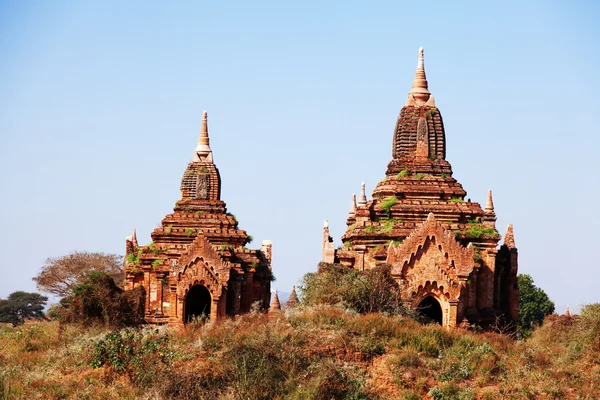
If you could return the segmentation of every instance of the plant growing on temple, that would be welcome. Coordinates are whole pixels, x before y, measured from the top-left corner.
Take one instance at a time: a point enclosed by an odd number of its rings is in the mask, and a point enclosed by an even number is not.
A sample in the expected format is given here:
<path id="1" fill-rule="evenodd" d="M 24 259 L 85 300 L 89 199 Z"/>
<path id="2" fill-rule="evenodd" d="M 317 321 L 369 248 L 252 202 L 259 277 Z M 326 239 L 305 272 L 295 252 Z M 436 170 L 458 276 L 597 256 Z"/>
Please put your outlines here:
<path id="1" fill-rule="evenodd" d="M 522 335 L 526 337 L 530 335 L 534 326 L 542 324 L 546 316 L 553 313 L 555 309 L 555 305 L 549 298 L 547 294 L 540 288 L 535 285 L 531 276 L 527 274 L 519 274 L 517 278 L 519 293 L 518 327 Z"/>
<path id="2" fill-rule="evenodd" d="M 391 218 L 391 209 L 398 201 L 396 197 L 395 196 L 391 196 L 386 198 L 382 201 L 381 206 L 382 209 L 386 214 L 388 218 Z"/>
<path id="3" fill-rule="evenodd" d="M 7 299 L 4 300 L 0 299 L 0 322 L 11 323 L 14 327 L 23 324 L 28 319 L 43 319 L 45 316 L 43 311 L 48 298 L 37 293 L 30 293 L 22 291 L 17 291 L 10 294 Z"/>
<path id="4" fill-rule="evenodd" d="M 457 203 L 462 203 L 466 202 L 462 199 L 456 196 L 452 196 L 451 199 L 447 200 L 450 202 Z"/>
<path id="5" fill-rule="evenodd" d="M 246 244 L 248 244 L 252 243 L 254 239 L 252 235 L 248 235 L 246 239 Z"/>
<path id="6" fill-rule="evenodd" d="M 401 178 L 406 177 L 409 175 L 409 171 L 405 169 L 399 172 L 401 173 L 398 173 L 397 178 Z"/>
<path id="7" fill-rule="evenodd" d="M 84 252 L 74 252 L 64 256 L 53 258 L 48 258 L 37 276 L 33 278 L 37 285 L 38 290 L 56 295 L 60 297 L 66 297 L 73 294 L 73 288 L 83 282 L 94 272 L 103 272 L 114 278 L 115 282 L 122 282 L 124 277 L 122 271 L 123 257 L 115 254 Z"/>
<path id="8" fill-rule="evenodd" d="M 158 255 L 160 252 L 160 250 L 159 250 L 154 242 L 151 242 L 148 246 L 151 251 L 153 254 Z"/>
<path id="9" fill-rule="evenodd" d="M 185 232 L 187 236 L 190 236 L 195 233 L 194 229 L 190 228 L 186 228 L 185 231 Z"/>
<path id="10" fill-rule="evenodd" d="M 466 232 L 468 236 L 476 238 L 485 237 L 495 238 L 499 236 L 495 228 L 491 227 L 487 227 L 477 221 L 471 220 L 468 221 L 469 227 Z"/>

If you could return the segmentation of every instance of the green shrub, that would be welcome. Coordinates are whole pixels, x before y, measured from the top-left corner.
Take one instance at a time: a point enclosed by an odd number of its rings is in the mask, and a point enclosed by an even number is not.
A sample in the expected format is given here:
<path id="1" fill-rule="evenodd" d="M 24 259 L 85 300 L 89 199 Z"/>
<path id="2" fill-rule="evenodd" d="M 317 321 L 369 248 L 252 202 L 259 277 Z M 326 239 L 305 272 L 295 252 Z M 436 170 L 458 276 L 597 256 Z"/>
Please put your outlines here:
<path id="1" fill-rule="evenodd" d="M 168 335 L 159 334 L 158 328 L 151 331 L 128 328 L 122 330 L 111 332 L 94 344 L 94 352 L 90 364 L 94 369 L 105 365 L 119 374 L 127 375 L 132 383 L 141 386 L 146 386 L 153 382 L 161 368 L 172 365 L 174 357 L 174 352 L 170 344 L 170 339 Z"/>
<path id="2" fill-rule="evenodd" d="M 117 286 L 112 277 L 105 273 L 96 272 L 89 275 L 88 279 L 74 288 L 74 294 L 66 300 L 68 308 L 64 315 L 63 322 L 79 323 L 87 326 L 97 324 L 113 327 L 119 327 L 139 324 L 144 322 L 145 302 L 145 290 L 143 286 L 139 286 L 131 290 L 125 291 Z"/>
<path id="3" fill-rule="evenodd" d="M 379 312 L 386 312 L 392 314 L 405 314 L 406 311 L 400 301 L 399 287 L 391 275 L 391 271 L 389 266 L 380 267 L 365 271 L 359 271 L 337 264 L 331 264 L 319 263 L 319 273 L 309 273 L 305 275 L 299 288 L 302 294 L 302 303 L 309 305 L 327 304 L 332 305 L 343 305 L 360 313 Z"/>

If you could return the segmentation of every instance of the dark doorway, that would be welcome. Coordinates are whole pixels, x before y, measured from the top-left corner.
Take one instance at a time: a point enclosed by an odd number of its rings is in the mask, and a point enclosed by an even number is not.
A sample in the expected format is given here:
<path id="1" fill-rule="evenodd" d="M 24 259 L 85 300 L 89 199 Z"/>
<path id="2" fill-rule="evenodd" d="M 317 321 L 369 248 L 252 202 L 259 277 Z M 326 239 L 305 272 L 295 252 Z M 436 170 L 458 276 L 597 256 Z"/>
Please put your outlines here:
<path id="1" fill-rule="evenodd" d="M 211 295 L 207 288 L 201 285 L 194 285 L 189 291 L 186 297 L 185 306 L 185 321 L 186 323 L 198 318 L 210 318 L 211 306 Z"/>
<path id="2" fill-rule="evenodd" d="M 419 303 L 418 307 L 418 311 L 424 318 L 426 323 L 434 322 L 442 325 L 442 319 L 443 315 L 441 307 L 439 302 L 435 298 L 428 296 Z"/>

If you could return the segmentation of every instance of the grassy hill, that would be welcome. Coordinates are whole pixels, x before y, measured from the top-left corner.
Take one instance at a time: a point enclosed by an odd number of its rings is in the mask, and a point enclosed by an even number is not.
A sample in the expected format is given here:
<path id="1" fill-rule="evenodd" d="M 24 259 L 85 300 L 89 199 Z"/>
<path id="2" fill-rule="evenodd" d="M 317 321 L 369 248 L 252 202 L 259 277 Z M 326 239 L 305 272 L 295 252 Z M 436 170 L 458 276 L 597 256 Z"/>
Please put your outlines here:
<path id="1" fill-rule="evenodd" d="M 180 330 L 148 327 L 110 332 L 103 328 L 83 328 L 76 325 L 59 326 L 58 322 L 32 322 L 16 328 L 8 326 L 0 328 L 0 399 L 218 399 L 521 399 L 600 399 L 600 303 L 584 307 L 580 317 L 551 316 L 528 340 L 516 341 L 505 335 L 445 329 L 435 325 L 422 325 L 406 317 L 389 317 L 379 314 L 358 315 L 332 306 L 298 308 L 270 317 L 261 313 L 254 313 L 213 325 L 191 324 Z"/>

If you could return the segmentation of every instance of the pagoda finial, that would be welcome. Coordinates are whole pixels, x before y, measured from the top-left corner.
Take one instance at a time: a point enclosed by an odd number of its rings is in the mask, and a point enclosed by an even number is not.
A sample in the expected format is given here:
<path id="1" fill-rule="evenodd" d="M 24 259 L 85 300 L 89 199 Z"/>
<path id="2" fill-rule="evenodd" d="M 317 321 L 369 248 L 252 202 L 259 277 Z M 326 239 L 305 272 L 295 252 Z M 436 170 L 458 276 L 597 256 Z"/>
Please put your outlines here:
<path id="1" fill-rule="evenodd" d="M 194 152 L 193 161 L 196 162 L 213 162 L 212 151 L 209 144 L 208 128 L 207 121 L 207 112 L 204 110 L 203 115 L 200 135 L 197 146 Z"/>
<path id="2" fill-rule="evenodd" d="M 356 211 L 356 205 L 357 207 L 356 200 L 356 195 L 354 194 L 352 194 L 352 198 L 351 205 L 349 213 L 350 216 L 354 216 Z"/>
<path id="3" fill-rule="evenodd" d="M 416 70 L 415 77 L 413 82 L 411 91 L 409 92 L 407 101 L 406 105 L 413 105 L 420 106 L 425 104 L 430 99 L 431 95 L 428 89 L 428 83 L 426 77 L 424 66 L 424 52 L 422 47 L 420 47 L 419 50 L 418 62 Z"/>
<path id="4" fill-rule="evenodd" d="M 495 228 L 496 216 L 494 209 L 493 201 L 492 196 L 492 189 L 488 190 L 488 191 L 485 209 L 484 208 L 483 222 L 486 226 Z"/>
<path id="5" fill-rule="evenodd" d="M 281 307 L 277 292 L 277 290 L 275 290 L 273 299 L 270 306 L 269 313 L 269 314 L 277 312 L 281 310 Z"/>
<path id="6" fill-rule="evenodd" d="M 299 301 L 296 294 L 295 287 L 294 285 L 286 304 L 286 308 L 292 308 L 298 305 Z"/>
<path id="7" fill-rule="evenodd" d="M 363 181 L 361 184 L 361 189 L 360 194 L 358 200 L 358 206 L 365 206 L 367 203 L 366 195 L 365 184 Z"/>
<path id="8" fill-rule="evenodd" d="M 136 233 L 136 230 L 135 227 L 133 233 L 132 238 L 132 242 L 135 248 L 136 247 L 137 249 L 138 245 L 137 237 Z"/>
<path id="9" fill-rule="evenodd" d="M 494 208 L 492 196 L 492 191 L 490 188 L 488 191 L 486 204 L 485 208 L 485 212 L 489 212 L 492 213 L 494 212 Z"/>
<path id="10" fill-rule="evenodd" d="M 567 306 L 564 314 L 565 316 L 570 317 L 572 316 L 572 312 L 571 314 L 569 307 Z"/>
<path id="11" fill-rule="evenodd" d="M 513 225 L 508 223 L 508 227 L 504 238 L 504 245 L 505 245 L 510 249 L 516 249 L 516 247 L 514 238 Z"/>

